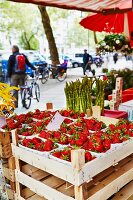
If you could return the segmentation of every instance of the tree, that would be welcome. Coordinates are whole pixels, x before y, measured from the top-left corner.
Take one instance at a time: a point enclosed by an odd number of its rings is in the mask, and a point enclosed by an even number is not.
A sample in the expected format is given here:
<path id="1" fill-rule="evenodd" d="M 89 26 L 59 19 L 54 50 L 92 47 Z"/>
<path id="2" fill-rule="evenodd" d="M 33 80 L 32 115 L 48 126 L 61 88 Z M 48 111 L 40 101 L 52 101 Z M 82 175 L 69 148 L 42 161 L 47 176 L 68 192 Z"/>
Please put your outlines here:
<path id="1" fill-rule="evenodd" d="M 59 58 L 59 57 L 55 41 L 55 38 L 54 38 L 50 22 L 50 19 L 46 9 L 46 7 L 40 6 L 38 6 L 39 9 L 41 14 L 42 20 L 42 22 L 46 36 L 46 37 L 48 41 L 50 53 L 53 66 L 54 65 L 56 65 L 60 63 Z"/>
<path id="2" fill-rule="evenodd" d="M 23 31 L 19 39 L 20 44 L 23 49 L 28 50 L 38 50 L 39 48 L 39 43 L 35 36 L 35 33 L 31 32 L 33 31 L 28 32 L 28 33 L 24 31 L 24 33 Z"/>
<path id="3" fill-rule="evenodd" d="M 1 9 L 2 7 L 1 12 L 0 29 L 1 32 L 4 32 L 4 35 L 6 35 L 6 38 L 9 42 L 11 46 L 14 42 L 14 39 L 17 44 L 19 40 L 20 47 L 21 46 L 25 49 L 32 49 L 37 50 L 39 46 L 39 43 L 37 37 L 42 26 L 41 25 L 41 19 L 39 22 L 39 12 L 36 11 L 38 11 L 37 6 L 31 5 L 30 6 L 28 5 L 23 6 L 22 4 L 18 4 L 9 2 L 2 2 L 4 3 L 0 3 Z"/>

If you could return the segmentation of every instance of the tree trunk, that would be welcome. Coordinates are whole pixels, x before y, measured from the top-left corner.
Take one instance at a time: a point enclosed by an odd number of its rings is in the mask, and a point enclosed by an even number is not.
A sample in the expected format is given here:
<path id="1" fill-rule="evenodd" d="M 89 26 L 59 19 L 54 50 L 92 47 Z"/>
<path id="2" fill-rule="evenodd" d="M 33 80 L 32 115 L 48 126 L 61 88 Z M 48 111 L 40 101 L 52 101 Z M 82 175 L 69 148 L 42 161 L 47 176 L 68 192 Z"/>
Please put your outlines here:
<path id="1" fill-rule="evenodd" d="M 53 65 L 55 65 L 60 64 L 59 57 L 55 41 L 55 38 L 54 38 L 51 26 L 49 17 L 47 12 L 46 7 L 42 6 L 38 6 L 39 9 L 41 14 L 42 20 L 43 25 L 47 40 L 48 40 L 49 47 L 51 59 Z"/>

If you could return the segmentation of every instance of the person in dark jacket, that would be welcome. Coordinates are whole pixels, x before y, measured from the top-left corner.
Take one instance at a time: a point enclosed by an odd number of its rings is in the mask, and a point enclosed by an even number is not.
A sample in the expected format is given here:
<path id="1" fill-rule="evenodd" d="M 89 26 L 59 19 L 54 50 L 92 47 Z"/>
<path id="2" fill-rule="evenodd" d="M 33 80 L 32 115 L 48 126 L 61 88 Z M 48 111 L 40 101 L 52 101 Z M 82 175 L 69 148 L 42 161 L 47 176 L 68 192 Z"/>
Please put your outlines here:
<path id="1" fill-rule="evenodd" d="M 113 56 L 114 63 L 115 65 L 118 60 L 118 54 L 116 52 Z"/>
<path id="2" fill-rule="evenodd" d="M 86 48 L 84 51 L 83 58 L 83 74 L 85 75 L 86 68 L 87 70 L 89 68 L 91 72 L 91 65 L 93 61 L 92 57 L 89 53 L 88 55 Z"/>
<path id="3" fill-rule="evenodd" d="M 15 45 L 13 45 L 12 48 L 12 55 L 10 55 L 8 62 L 8 76 L 11 80 L 11 86 L 17 86 L 15 87 L 22 86 L 25 84 L 26 69 L 26 65 L 27 65 L 34 70 L 35 70 L 35 67 L 32 65 L 24 54 L 20 54 L 19 51 L 19 47 Z M 16 73 L 15 69 L 16 61 L 16 56 L 18 55 L 22 55 L 24 56 L 25 66 L 25 70 L 23 71 L 17 71 Z M 14 90 L 13 95 L 16 99 L 15 104 L 16 107 L 18 107 L 18 93 L 19 92 L 15 91 Z"/>

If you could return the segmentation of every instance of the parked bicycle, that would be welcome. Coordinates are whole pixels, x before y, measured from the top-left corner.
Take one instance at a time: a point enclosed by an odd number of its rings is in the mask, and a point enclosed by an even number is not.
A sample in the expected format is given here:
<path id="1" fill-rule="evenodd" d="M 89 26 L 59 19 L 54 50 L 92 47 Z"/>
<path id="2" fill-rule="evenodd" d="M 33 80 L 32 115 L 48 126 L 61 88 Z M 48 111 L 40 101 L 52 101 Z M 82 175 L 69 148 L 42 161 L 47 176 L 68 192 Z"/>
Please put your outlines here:
<path id="1" fill-rule="evenodd" d="M 63 65 L 59 65 L 55 66 L 53 64 L 49 70 L 53 73 L 52 74 L 53 78 L 55 78 L 59 81 L 61 82 L 65 80 L 67 76 L 67 67 L 61 66 Z"/>
<path id="2" fill-rule="evenodd" d="M 40 98 L 40 90 L 38 82 L 39 78 L 39 74 L 37 69 L 35 72 L 34 70 L 34 77 L 33 77 L 31 82 L 29 86 L 27 75 L 25 83 L 25 85 L 20 87 L 21 94 L 22 106 L 26 108 L 27 109 L 29 109 L 31 104 L 31 99 L 34 98 L 39 102 Z"/>
<path id="3" fill-rule="evenodd" d="M 42 84 L 45 84 L 47 81 L 49 77 L 49 70 L 47 66 L 48 65 L 41 64 L 36 66 L 38 67 L 39 79 L 40 79 Z"/>

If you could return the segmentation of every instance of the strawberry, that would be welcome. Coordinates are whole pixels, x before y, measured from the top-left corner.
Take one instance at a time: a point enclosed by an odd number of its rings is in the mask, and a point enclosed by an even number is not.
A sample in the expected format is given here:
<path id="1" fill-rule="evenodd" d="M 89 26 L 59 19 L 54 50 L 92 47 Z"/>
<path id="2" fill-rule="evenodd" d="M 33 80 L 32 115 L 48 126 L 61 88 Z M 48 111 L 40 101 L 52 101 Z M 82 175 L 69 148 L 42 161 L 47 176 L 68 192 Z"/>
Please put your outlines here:
<path id="1" fill-rule="evenodd" d="M 60 138 L 60 139 L 59 143 L 62 144 L 68 144 L 69 143 L 68 138 L 68 136 L 67 136 L 63 134 L 62 134 Z"/>
<path id="2" fill-rule="evenodd" d="M 62 134 L 58 131 L 53 131 L 53 137 L 59 139 L 60 139 L 61 135 Z"/>
<path id="3" fill-rule="evenodd" d="M 92 156 L 90 152 L 85 152 L 85 161 L 87 162 L 92 160 Z"/>
<path id="4" fill-rule="evenodd" d="M 85 113 L 80 113 L 80 117 L 85 117 Z"/>
<path id="5" fill-rule="evenodd" d="M 65 118 L 63 122 L 63 123 L 68 124 L 69 124 L 73 122 L 73 120 L 66 118 Z"/>
<path id="6" fill-rule="evenodd" d="M 99 144 L 95 146 L 95 151 L 99 152 L 103 152 L 104 150 L 104 146 L 101 144 Z"/>
<path id="7" fill-rule="evenodd" d="M 103 145 L 106 150 L 110 149 L 111 147 L 111 140 L 107 139 L 106 138 L 103 142 Z"/>
<path id="8" fill-rule="evenodd" d="M 32 137 L 32 141 L 34 144 L 41 143 L 42 140 L 39 138 L 34 137 L 33 139 Z"/>
<path id="9" fill-rule="evenodd" d="M 61 152 L 59 151 L 55 151 L 51 154 L 54 156 L 58 158 L 60 158 L 61 154 Z"/>
<path id="10" fill-rule="evenodd" d="M 77 139 L 79 140 L 75 140 L 77 141 L 75 142 L 77 146 L 82 146 L 84 142 L 82 139 Z"/>
<path id="11" fill-rule="evenodd" d="M 44 151 L 51 151 L 54 146 L 54 144 L 51 140 L 47 140 L 45 143 L 44 147 Z"/>

